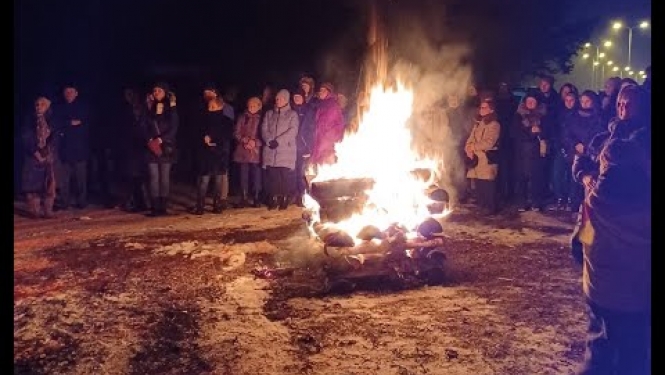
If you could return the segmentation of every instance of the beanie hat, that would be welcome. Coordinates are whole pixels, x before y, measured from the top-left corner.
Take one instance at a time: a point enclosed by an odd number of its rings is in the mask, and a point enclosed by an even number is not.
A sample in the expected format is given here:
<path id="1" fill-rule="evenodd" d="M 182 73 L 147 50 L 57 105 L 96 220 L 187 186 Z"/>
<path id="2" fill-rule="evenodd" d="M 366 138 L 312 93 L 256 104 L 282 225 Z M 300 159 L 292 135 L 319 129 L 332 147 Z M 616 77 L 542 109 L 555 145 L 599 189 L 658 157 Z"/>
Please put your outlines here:
<path id="1" fill-rule="evenodd" d="M 285 89 L 281 89 L 276 95 L 277 98 L 281 97 L 282 98 L 288 103 L 290 99 L 290 95 L 289 91 Z"/>
<path id="2" fill-rule="evenodd" d="M 166 92 L 168 93 L 170 90 L 170 89 L 169 85 L 165 82 L 158 82 L 152 87 L 155 88 L 160 88 Z"/>
<path id="3" fill-rule="evenodd" d="M 299 83 L 301 84 L 305 83 L 309 85 L 312 90 L 314 90 L 315 85 L 315 81 L 312 77 L 306 76 L 304 76 L 300 79 Z"/>
<path id="4" fill-rule="evenodd" d="M 333 93 L 334 91 L 334 87 L 332 83 L 328 82 L 324 82 L 321 86 L 321 88 L 326 88 L 329 92 Z"/>
<path id="5" fill-rule="evenodd" d="M 208 84 L 204 86 L 203 91 L 210 91 L 214 93 L 215 93 L 215 95 L 219 96 L 219 92 L 215 85 L 213 84 Z"/>

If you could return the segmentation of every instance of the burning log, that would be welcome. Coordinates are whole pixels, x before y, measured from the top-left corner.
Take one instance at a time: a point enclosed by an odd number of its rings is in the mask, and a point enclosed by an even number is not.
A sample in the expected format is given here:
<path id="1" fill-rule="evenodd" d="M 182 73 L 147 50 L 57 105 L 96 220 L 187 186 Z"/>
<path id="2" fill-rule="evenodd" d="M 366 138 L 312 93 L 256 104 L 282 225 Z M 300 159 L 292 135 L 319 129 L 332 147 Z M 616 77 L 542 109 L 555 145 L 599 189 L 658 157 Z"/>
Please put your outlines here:
<path id="1" fill-rule="evenodd" d="M 368 241 L 374 239 L 381 239 L 385 238 L 385 234 L 377 227 L 372 225 L 367 225 L 359 231 L 357 237 L 362 240 Z"/>
<path id="2" fill-rule="evenodd" d="M 321 220 L 335 222 L 349 218 L 355 213 L 362 210 L 367 200 L 365 192 L 374 186 L 374 181 L 371 179 L 339 179 L 336 180 L 313 182 L 311 188 L 311 196 L 319 203 Z"/>

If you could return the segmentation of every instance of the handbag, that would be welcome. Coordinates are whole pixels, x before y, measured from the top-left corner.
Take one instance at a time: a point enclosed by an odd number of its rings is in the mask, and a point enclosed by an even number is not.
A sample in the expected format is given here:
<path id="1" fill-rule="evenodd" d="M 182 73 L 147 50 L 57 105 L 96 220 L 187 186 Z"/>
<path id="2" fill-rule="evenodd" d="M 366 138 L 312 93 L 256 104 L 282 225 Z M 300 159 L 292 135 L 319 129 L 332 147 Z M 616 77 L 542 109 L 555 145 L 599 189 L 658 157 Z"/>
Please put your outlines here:
<path id="1" fill-rule="evenodd" d="M 499 160 L 499 153 L 497 149 L 493 149 L 491 150 L 487 150 L 485 151 L 488 162 L 488 164 L 492 165 L 494 164 L 498 164 Z"/>
<path id="2" fill-rule="evenodd" d="M 158 157 L 162 156 L 163 152 L 162 150 L 162 146 L 158 138 L 153 138 L 155 139 L 151 139 L 148 143 L 148 147 L 152 153 L 156 155 Z"/>

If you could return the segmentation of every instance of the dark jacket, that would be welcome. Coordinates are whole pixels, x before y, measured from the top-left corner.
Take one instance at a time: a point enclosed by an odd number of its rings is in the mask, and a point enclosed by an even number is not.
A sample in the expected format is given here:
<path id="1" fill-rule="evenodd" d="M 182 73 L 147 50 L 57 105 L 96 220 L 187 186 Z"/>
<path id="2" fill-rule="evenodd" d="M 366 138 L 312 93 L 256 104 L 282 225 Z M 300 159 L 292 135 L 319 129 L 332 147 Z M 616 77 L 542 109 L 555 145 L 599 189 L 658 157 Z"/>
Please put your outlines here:
<path id="1" fill-rule="evenodd" d="M 164 109 L 163 113 L 158 115 L 156 109 L 158 104 L 156 101 L 143 119 L 143 128 L 147 162 L 154 163 L 160 162 L 165 163 L 175 163 L 177 159 L 176 137 L 179 124 L 179 119 L 176 107 L 170 107 L 168 99 L 163 100 Z M 154 138 L 162 138 L 162 144 L 163 154 L 158 157 L 147 148 L 147 143 Z"/>
<path id="2" fill-rule="evenodd" d="M 233 137 L 234 123 L 223 110 L 215 111 L 210 111 L 206 110 L 201 117 L 201 134 L 199 140 L 201 146 L 200 153 L 200 173 L 204 175 L 216 173 L 226 174 L 229 165 L 231 144 Z M 204 138 L 207 134 L 211 139 L 211 143 L 216 144 L 213 146 L 209 146 L 204 143 Z"/>
<path id="3" fill-rule="evenodd" d="M 316 124 L 316 105 L 317 101 L 311 101 L 299 106 L 293 105 L 293 108 L 298 115 L 299 121 L 299 125 L 297 139 L 297 149 L 300 156 L 309 154 L 312 152 L 312 148 L 315 136 Z"/>
<path id="4" fill-rule="evenodd" d="M 591 141 L 597 134 L 602 133 L 604 129 L 601 124 L 601 116 L 596 112 L 588 112 L 581 109 L 572 113 L 562 121 L 563 134 L 562 141 L 562 146 L 566 154 L 571 162 L 576 153 L 575 146 L 580 143 L 584 145 L 585 151 Z"/>
<path id="5" fill-rule="evenodd" d="M 90 120 L 88 108 L 78 98 L 71 103 L 62 103 L 54 108 L 55 121 L 59 138 L 59 158 L 64 162 L 76 162 L 85 161 L 89 158 L 90 152 Z M 78 125 L 72 125 L 71 120 L 78 120 L 82 122 Z"/>
<path id="6" fill-rule="evenodd" d="M 535 159 L 540 158 L 540 140 L 548 141 L 551 131 L 552 133 L 551 123 L 546 115 L 547 112 L 545 104 L 539 104 L 537 108 L 533 110 L 528 110 L 522 102 L 519 107 L 514 117 L 510 133 L 514 149 L 516 154 L 516 158 L 524 158 Z M 533 133 L 532 129 L 535 125 L 540 127 L 540 133 Z"/>

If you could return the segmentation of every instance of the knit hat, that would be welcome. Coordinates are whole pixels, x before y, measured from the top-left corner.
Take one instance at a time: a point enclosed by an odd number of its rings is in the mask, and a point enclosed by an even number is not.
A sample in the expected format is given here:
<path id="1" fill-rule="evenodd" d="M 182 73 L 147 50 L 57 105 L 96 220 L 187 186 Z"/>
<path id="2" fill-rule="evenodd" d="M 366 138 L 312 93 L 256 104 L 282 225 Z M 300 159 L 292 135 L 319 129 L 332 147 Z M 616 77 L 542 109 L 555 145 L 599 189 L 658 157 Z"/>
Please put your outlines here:
<path id="1" fill-rule="evenodd" d="M 289 91 L 285 89 L 281 89 L 276 95 L 276 99 L 277 98 L 281 97 L 282 98 L 288 103 L 290 99 L 290 95 Z"/>
<path id="2" fill-rule="evenodd" d="M 215 93 L 215 95 L 219 96 L 219 92 L 215 85 L 213 84 L 208 84 L 204 86 L 203 91 L 210 91 L 214 93 Z"/>
<path id="3" fill-rule="evenodd" d="M 328 82 L 324 82 L 320 87 L 322 88 L 326 88 L 330 93 L 333 93 L 334 91 L 334 87 L 332 83 Z"/>
<path id="4" fill-rule="evenodd" d="M 528 98 L 534 98 L 539 104 L 540 102 L 539 96 L 535 90 L 528 90 L 525 95 L 523 99 L 524 103 Z"/>
<path id="5" fill-rule="evenodd" d="M 315 85 L 315 81 L 312 77 L 308 76 L 304 76 L 300 79 L 299 84 L 307 83 L 310 86 L 311 90 L 314 90 Z"/>

